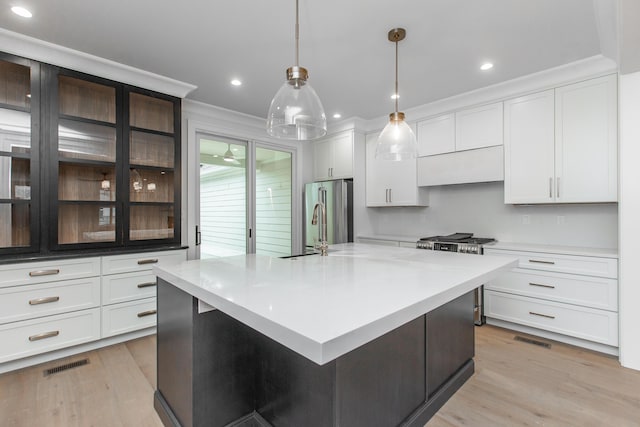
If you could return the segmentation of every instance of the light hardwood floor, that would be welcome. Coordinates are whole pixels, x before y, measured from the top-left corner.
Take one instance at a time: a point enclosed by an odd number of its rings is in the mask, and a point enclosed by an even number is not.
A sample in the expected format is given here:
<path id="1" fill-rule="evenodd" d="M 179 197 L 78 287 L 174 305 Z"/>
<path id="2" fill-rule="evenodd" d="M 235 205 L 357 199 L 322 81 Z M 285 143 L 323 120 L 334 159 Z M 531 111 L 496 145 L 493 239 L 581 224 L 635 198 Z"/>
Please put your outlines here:
<path id="1" fill-rule="evenodd" d="M 484 325 L 476 330 L 476 373 L 427 425 L 427 427 L 477 426 L 640 426 L 640 372 L 622 368 L 614 358 L 549 341 L 553 348 L 548 349 L 514 340 L 515 332 Z M 63 426 L 162 426 L 153 408 L 153 391 L 155 387 L 155 337 L 151 336 L 65 359 L 0 375 L 0 426 Z M 64 363 L 77 360 L 88 356 L 90 364 L 44 377 L 43 370 Z"/>

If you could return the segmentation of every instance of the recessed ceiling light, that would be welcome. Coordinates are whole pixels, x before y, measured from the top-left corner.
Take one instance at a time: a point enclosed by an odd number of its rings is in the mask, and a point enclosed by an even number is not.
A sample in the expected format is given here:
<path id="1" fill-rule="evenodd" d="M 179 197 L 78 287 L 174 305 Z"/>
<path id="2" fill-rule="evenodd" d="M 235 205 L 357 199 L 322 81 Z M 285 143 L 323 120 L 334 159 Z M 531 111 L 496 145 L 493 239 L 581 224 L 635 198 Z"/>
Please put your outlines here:
<path id="1" fill-rule="evenodd" d="M 399 99 L 400 95 L 398 94 L 392 94 L 391 97 L 391 99 Z"/>
<path id="2" fill-rule="evenodd" d="M 15 6 L 11 8 L 12 12 L 22 17 L 29 18 L 31 18 L 33 16 L 31 12 L 23 7 Z"/>
<path id="3" fill-rule="evenodd" d="M 337 119 L 341 118 L 341 114 L 339 113 L 335 113 L 334 115 L 333 113 L 333 118 Z"/>
<path id="4" fill-rule="evenodd" d="M 482 64 L 480 68 L 483 71 L 489 70 L 489 69 L 493 68 L 494 64 L 489 62 Z"/>
<path id="5" fill-rule="evenodd" d="M 234 86 L 241 86 L 242 84 L 242 82 L 238 79 L 232 79 L 230 83 Z"/>

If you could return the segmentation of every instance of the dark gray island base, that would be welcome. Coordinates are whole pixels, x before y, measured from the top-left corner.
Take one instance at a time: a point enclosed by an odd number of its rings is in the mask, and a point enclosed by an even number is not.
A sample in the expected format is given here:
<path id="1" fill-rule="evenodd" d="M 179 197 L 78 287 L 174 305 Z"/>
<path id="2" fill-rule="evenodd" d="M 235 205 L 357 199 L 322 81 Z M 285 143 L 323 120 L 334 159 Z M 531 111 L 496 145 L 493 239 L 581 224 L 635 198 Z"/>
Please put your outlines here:
<path id="1" fill-rule="evenodd" d="M 468 293 L 324 365 L 319 365 L 217 310 L 198 314 L 198 299 L 158 278 L 157 387 L 154 398 L 154 406 L 165 426 L 184 426 L 359 427 L 423 426 L 474 372 L 473 293 Z"/>

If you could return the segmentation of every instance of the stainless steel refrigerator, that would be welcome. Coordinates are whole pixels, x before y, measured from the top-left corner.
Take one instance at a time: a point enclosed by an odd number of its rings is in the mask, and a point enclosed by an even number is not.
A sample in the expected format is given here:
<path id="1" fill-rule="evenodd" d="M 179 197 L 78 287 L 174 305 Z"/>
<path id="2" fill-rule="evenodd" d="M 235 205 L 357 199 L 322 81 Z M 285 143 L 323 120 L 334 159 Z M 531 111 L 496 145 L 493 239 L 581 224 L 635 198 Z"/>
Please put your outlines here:
<path id="1" fill-rule="evenodd" d="M 312 249 L 321 240 L 321 214 L 318 212 L 318 225 L 311 225 L 315 205 L 320 201 L 325 205 L 327 216 L 327 240 L 329 245 L 339 243 L 353 242 L 353 183 L 350 179 L 326 181 L 307 183 L 305 187 L 304 223 L 305 235 L 305 244 L 306 250 Z"/>

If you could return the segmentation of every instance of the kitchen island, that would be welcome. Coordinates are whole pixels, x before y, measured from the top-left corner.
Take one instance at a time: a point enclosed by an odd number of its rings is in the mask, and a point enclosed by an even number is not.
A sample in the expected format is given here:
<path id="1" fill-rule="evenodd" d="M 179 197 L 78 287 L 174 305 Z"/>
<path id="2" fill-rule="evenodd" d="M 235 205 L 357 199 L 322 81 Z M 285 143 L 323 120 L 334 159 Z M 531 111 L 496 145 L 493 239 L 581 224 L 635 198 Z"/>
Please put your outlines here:
<path id="1" fill-rule="evenodd" d="M 422 426 L 474 372 L 473 289 L 516 265 L 515 259 L 356 244 L 333 245 L 328 256 L 312 255 L 280 259 L 256 254 L 187 262 L 154 270 L 158 277 L 158 374 L 154 405 L 164 424 L 179 426 Z"/>

